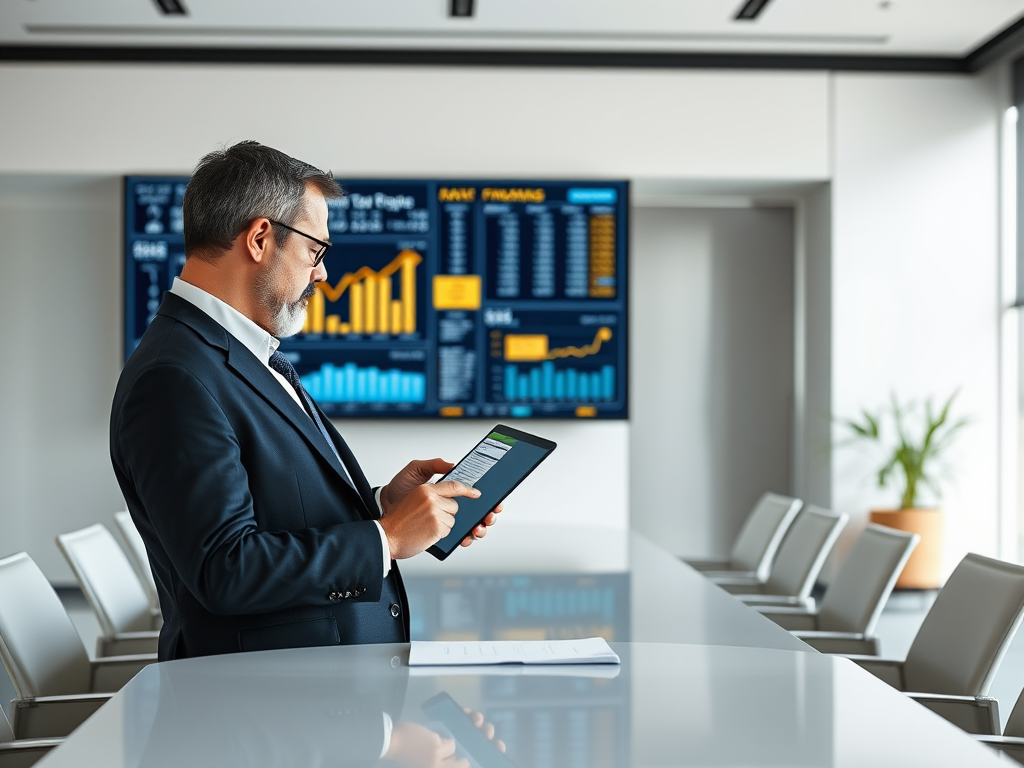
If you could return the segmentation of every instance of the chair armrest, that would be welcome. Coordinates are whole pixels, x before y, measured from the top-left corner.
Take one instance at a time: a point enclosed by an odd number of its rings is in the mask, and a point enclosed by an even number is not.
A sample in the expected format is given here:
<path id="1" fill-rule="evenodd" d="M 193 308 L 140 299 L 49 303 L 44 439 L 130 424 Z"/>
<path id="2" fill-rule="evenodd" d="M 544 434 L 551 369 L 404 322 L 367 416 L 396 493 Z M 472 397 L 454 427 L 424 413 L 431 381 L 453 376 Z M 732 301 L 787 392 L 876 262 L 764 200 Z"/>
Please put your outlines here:
<path id="1" fill-rule="evenodd" d="M 732 593 L 737 599 L 753 607 L 760 606 L 794 607 L 809 610 L 813 608 L 814 604 L 813 598 L 801 599 L 795 596 L 768 594 L 752 594 Z"/>
<path id="2" fill-rule="evenodd" d="M 12 727 L 17 739 L 28 739 L 48 737 L 63 737 L 69 734 L 111 698 L 112 694 L 80 694 L 76 695 L 39 697 L 32 699 L 16 700 L 13 704 L 13 718 Z"/>
<path id="3" fill-rule="evenodd" d="M 679 558 L 686 564 L 698 571 L 731 571 L 731 561 L 727 558 Z"/>
<path id="4" fill-rule="evenodd" d="M 822 653 L 831 654 L 858 655 L 876 657 L 879 651 L 879 645 L 877 637 L 865 635 L 858 633 L 812 631 L 793 631 L 793 635 Z"/>
<path id="5" fill-rule="evenodd" d="M 117 634 L 111 637 L 102 636 L 97 638 L 96 652 L 97 658 L 102 659 L 106 657 L 140 654 L 154 654 L 158 652 L 159 631 L 140 631 Z"/>
<path id="6" fill-rule="evenodd" d="M 898 690 L 904 691 L 903 672 L 904 661 L 900 660 L 881 659 L 873 656 L 844 654 L 844 656 L 859 666 Z"/>
<path id="7" fill-rule="evenodd" d="M 108 657 L 91 661 L 91 690 L 95 693 L 118 691 L 142 669 L 146 666 L 157 661 L 157 654 L 140 654 L 136 655 Z"/>
<path id="8" fill-rule="evenodd" d="M 1017 762 L 1024 763 L 1024 738 L 1007 736 L 996 736 L 980 735 L 975 737 L 975 740 L 997 751 L 1005 754 Z"/>
<path id="9" fill-rule="evenodd" d="M 49 738 L 45 739 L 28 739 L 11 742 L 0 743 L 0 768 L 25 768 L 32 765 L 53 748 L 64 742 L 63 738 Z"/>
<path id="10" fill-rule="evenodd" d="M 778 606 L 763 604 L 751 604 L 751 606 L 761 614 L 781 627 L 791 631 L 817 631 L 817 614 L 799 608 L 786 606 Z"/>
<path id="11" fill-rule="evenodd" d="M 997 735 L 1000 730 L 1000 721 L 997 701 L 994 697 L 970 696 L 908 692 L 908 696 L 955 725 L 971 734 Z"/>
<path id="12" fill-rule="evenodd" d="M 763 584 L 751 582 L 737 582 L 712 580 L 712 583 L 729 593 L 735 595 L 746 595 L 761 594 L 764 588 Z"/>

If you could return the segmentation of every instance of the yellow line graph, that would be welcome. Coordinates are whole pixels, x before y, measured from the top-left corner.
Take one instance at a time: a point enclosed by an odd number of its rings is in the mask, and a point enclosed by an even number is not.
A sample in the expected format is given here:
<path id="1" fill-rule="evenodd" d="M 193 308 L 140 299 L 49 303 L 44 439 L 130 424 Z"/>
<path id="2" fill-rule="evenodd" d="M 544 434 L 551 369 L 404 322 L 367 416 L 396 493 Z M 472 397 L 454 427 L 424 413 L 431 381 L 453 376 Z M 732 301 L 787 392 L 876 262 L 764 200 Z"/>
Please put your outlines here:
<path id="1" fill-rule="evenodd" d="M 309 304 L 303 332 L 329 335 L 355 333 L 414 333 L 416 329 L 416 268 L 423 260 L 420 254 L 410 249 L 404 249 L 388 265 L 378 271 L 366 266 L 353 273 L 345 273 L 335 287 L 325 283 L 316 283 L 317 290 Z M 347 291 L 349 292 L 349 321 L 343 321 L 339 315 L 325 315 L 325 302 L 337 302 Z M 401 300 L 392 299 L 392 276 L 400 272 L 398 282 L 401 288 Z"/>
<path id="2" fill-rule="evenodd" d="M 611 329 L 607 327 L 600 327 L 597 332 L 592 343 L 581 347 L 574 347 L 572 346 L 552 349 L 547 353 L 546 358 L 550 360 L 569 357 L 582 358 L 595 354 L 599 351 L 603 343 L 610 340 L 613 334 Z"/>

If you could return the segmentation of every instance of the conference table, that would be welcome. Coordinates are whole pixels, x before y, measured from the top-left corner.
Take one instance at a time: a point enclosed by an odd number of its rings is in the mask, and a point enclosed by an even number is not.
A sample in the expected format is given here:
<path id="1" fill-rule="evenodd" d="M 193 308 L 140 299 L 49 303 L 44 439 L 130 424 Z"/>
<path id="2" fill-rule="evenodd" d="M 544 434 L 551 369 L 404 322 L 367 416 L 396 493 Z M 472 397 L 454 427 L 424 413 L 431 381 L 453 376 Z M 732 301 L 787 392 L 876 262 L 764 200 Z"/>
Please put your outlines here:
<path id="1" fill-rule="evenodd" d="M 725 766 L 1005 766 L 993 751 L 845 659 L 819 654 L 638 534 L 607 531 L 576 532 L 571 549 L 548 529 L 540 546 L 537 531 L 507 527 L 497 548 L 475 547 L 442 563 L 416 559 L 405 567 L 414 640 L 522 640 L 605 636 L 622 664 L 539 667 L 409 668 L 409 645 L 380 645 L 294 649 L 181 660 L 148 666 L 40 764 L 43 768 L 225 766 L 301 766 L 444 765 L 448 749 L 478 768 Z"/>

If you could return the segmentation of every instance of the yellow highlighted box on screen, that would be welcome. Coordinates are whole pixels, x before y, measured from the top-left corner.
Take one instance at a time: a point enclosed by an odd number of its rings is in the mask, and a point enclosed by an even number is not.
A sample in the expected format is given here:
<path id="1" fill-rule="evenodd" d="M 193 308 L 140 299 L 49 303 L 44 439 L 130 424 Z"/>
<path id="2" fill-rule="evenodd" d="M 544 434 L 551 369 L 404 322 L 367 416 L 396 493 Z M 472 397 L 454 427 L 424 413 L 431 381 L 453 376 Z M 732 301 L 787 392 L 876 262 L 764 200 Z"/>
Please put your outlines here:
<path id="1" fill-rule="evenodd" d="M 433 279 L 433 305 L 435 310 L 479 310 L 481 305 L 481 279 L 479 275 L 435 275 Z"/>
<path id="2" fill-rule="evenodd" d="M 509 334 L 504 337 L 504 356 L 506 361 L 517 362 L 541 361 L 547 359 L 549 348 L 549 337 L 545 334 Z"/>

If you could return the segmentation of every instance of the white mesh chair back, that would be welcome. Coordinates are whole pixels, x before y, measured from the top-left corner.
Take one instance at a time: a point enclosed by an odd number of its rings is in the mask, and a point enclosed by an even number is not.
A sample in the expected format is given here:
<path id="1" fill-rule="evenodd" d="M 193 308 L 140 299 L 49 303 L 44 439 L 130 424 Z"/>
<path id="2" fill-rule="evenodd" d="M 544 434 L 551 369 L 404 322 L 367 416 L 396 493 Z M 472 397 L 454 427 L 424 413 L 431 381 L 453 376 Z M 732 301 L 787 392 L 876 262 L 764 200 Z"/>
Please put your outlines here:
<path id="1" fill-rule="evenodd" d="M 818 629 L 824 631 L 851 632 L 871 635 L 884 606 L 907 560 L 920 538 L 918 535 L 876 525 L 868 525 L 851 548 L 819 604 Z"/>
<path id="2" fill-rule="evenodd" d="M 922 624 L 908 652 L 904 665 L 905 690 L 945 694 L 972 696 L 986 695 L 998 666 L 1024 615 L 1024 567 L 971 553 L 965 556 L 942 588 Z"/>
<path id="3" fill-rule="evenodd" d="M 748 516 L 737 537 L 730 555 L 730 564 L 733 569 L 753 572 L 761 579 L 767 578 L 780 544 L 802 505 L 800 500 L 768 492 L 763 495 Z"/>
<path id="4" fill-rule="evenodd" d="M 57 595 L 38 567 L 25 552 L 0 560 L 0 658 L 13 684 L 19 700 L 44 696 L 88 693 L 90 689 L 91 666 L 83 644 Z"/>
<path id="5" fill-rule="evenodd" d="M 158 595 L 145 544 L 128 511 L 120 511 L 114 513 L 115 522 L 125 544 L 125 553 L 142 584 L 149 600 L 151 609 L 159 609 Z"/>
<path id="6" fill-rule="evenodd" d="M 804 600 L 808 598 L 818 575 L 825 561 L 847 520 L 849 515 L 825 510 L 809 504 L 797 515 L 779 549 L 764 589 L 764 593 L 791 596 Z"/>
<path id="7" fill-rule="evenodd" d="M 103 635 L 108 637 L 126 632 L 152 630 L 152 617 L 149 601 L 139 579 L 123 551 L 106 528 L 99 523 L 87 528 L 57 536 L 57 543 L 69 564 L 86 598 L 96 614 Z"/>

